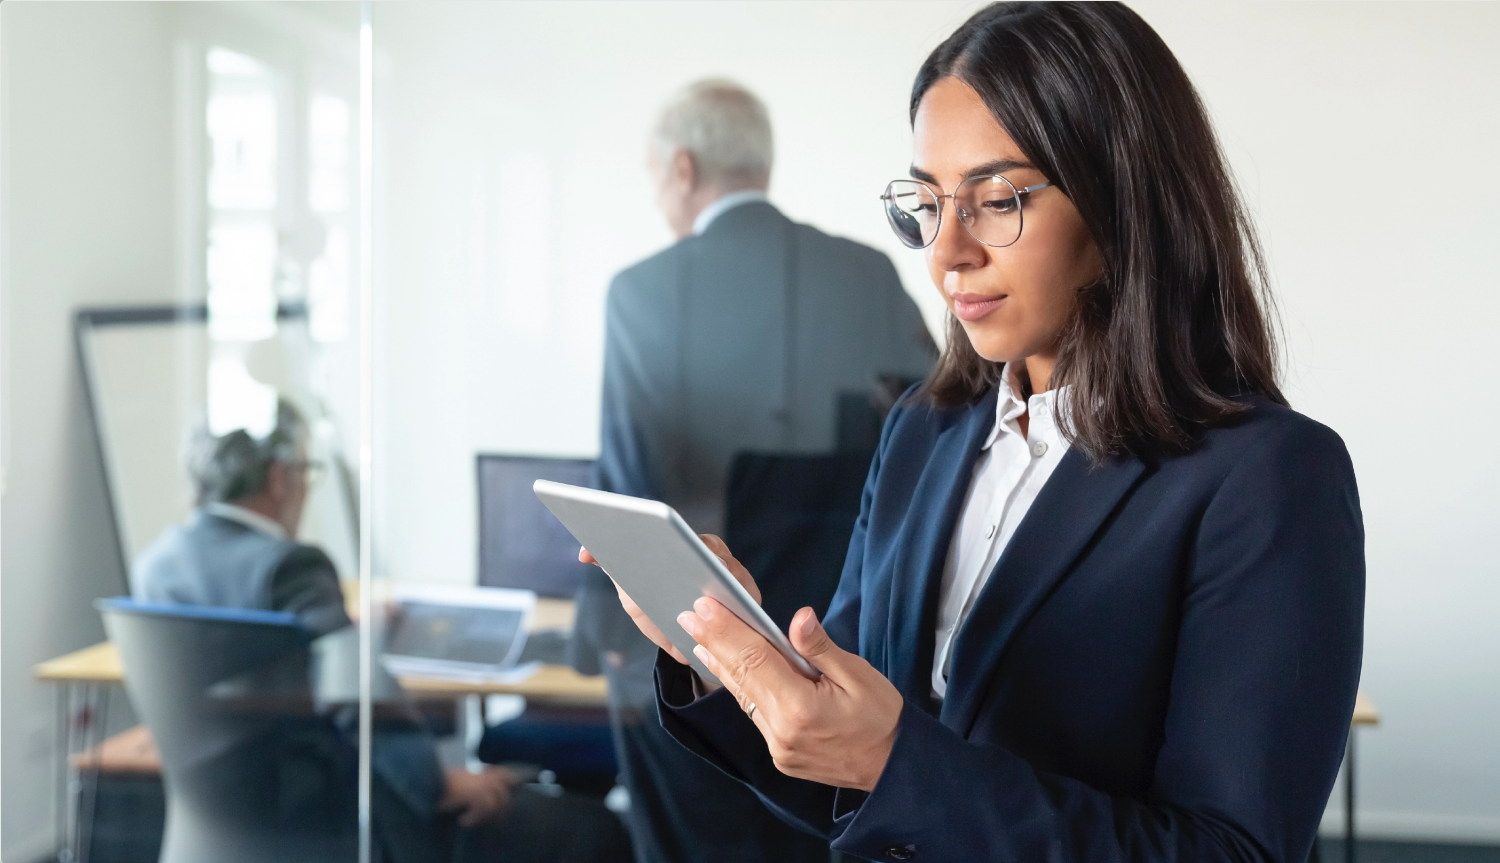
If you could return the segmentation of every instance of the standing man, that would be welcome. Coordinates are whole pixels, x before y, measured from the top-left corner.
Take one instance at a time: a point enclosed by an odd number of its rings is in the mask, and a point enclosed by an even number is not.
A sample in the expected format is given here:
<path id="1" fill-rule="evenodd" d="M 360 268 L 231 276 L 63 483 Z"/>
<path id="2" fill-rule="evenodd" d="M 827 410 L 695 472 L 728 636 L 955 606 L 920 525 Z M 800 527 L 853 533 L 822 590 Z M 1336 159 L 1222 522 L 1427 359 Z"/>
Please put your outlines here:
<path id="1" fill-rule="evenodd" d="M 663 109 L 650 143 L 649 167 L 657 186 L 657 203 L 679 242 L 617 275 L 608 296 L 599 470 L 602 489 L 669 502 L 699 532 L 722 533 L 730 462 L 737 452 L 830 453 L 835 447 L 838 396 L 875 391 L 880 375 L 920 379 L 929 371 L 935 353 L 930 336 L 888 258 L 876 250 L 791 221 L 766 199 L 774 147 L 767 109 L 753 93 L 728 80 L 704 80 L 686 87 Z M 656 717 L 652 669 L 656 651 L 627 618 L 607 577 L 595 570 L 580 593 L 574 662 L 583 672 L 608 674 L 617 750 L 631 799 L 630 825 L 638 863 L 715 863 L 779 861 L 827 863 L 828 843 L 797 832 L 772 815 L 751 792 L 682 748 L 662 730 Z"/>

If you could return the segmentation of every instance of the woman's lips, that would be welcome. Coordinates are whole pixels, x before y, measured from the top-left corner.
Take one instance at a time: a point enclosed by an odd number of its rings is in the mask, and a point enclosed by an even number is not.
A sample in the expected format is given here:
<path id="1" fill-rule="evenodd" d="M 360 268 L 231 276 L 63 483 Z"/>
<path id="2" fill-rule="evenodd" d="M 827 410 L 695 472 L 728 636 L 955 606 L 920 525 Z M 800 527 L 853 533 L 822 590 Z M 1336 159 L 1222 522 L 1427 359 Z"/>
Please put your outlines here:
<path id="1" fill-rule="evenodd" d="M 952 295 L 954 314 L 963 321 L 976 321 L 984 317 L 996 308 L 1006 299 L 1006 295 L 989 297 L 976 294 L 961 293 Z"/>

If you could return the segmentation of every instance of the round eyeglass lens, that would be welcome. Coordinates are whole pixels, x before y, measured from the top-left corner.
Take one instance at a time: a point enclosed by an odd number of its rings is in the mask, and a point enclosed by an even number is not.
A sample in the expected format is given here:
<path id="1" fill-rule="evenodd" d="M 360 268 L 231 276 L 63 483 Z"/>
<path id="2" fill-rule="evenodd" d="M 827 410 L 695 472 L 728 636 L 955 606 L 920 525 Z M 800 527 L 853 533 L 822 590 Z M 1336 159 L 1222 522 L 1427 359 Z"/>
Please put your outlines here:
<path id="1" fill-rule="evenodd" d="M 1020 237 L 1022 225 L 1022 205 L 1016 188 L 1003 176 L 995 175 L 984 177 L 975 177 L 962 183 L 954 196 L 961 220 L 975 238 L 987 245 L 997 247 L 1010 246 Z"/>
<path id="2" fill-rule="evenodd" d="M 938 203 L 931 189 L 918 181 L 896 180 L 888 185 L 884 199 L 887 218 L 894 232 L 904 245 L 914 249 L 924 248 L 931 243 L 937 233 L 939 213 Z"/>

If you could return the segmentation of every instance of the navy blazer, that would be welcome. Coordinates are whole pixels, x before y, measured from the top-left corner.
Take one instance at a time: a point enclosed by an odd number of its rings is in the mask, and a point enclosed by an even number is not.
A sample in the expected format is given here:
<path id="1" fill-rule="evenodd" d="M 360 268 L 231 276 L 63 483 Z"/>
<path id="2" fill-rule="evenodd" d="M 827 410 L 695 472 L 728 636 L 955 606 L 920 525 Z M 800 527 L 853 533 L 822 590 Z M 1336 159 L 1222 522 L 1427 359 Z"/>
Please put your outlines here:
<path id="1" fill-rule="evenodd" d="M 1127 456 L 1093 468 L 1076 448 L 1062 459 L 1005 549 L 956 641 L 946 699 L 935 703 L 929 688 L 941 573 L 982 442 L 995 421 L 995 391 L 969 409 L 938 410 L 910 397 L 890 416 L 871 470 L 839 589 L 823 621 L 835 643 L 864 657 L 898 687 L 906 700 L 890 759 L 869 794 L 791 778 L 777 771 L 759 732 L 724 691 L 694 701 L 689 670 L 662 655 L 657 662 L 661 722 L 680 742 L 752 787 L 783 819 L 832 839 L 834 848 L 868 859 L 1040 863 L 1126 861 L 1266 861 L 1304 863 L 1347 743 L 1361 660 L 1364 585 L 1363 526 L 1352 464 L 1337 434 L 1289 409 L 1257 398 L 1235 423 L 1208 431 L 1190 453 L 1148 461 Z"/>

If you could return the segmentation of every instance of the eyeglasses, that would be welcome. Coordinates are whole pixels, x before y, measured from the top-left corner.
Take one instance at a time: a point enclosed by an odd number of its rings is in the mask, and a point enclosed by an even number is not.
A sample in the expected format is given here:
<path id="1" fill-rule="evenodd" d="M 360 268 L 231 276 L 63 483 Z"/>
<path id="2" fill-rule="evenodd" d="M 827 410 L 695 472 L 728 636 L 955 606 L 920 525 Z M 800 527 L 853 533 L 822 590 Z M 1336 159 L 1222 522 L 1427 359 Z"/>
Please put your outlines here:
<path id="1" fill-rule="evenodd" d="M 318 486 L 326 474 L 327 466 L 325 462 L 318 460 L 301 460 L 285 462 L 289 468 L 303 472 L 306 485 L 310 488 Z"/>
<path id="2" fill-rule="evenodd" d="M 959 220 L 976 240 L 990 247 L 1006 247 L 1020 239 L 1023 223 L 1023 197 L 1053 184 L 1045 182 L 1018 189 L 1003 175 L 971 177 L 959 184 L 952 195 L 938 195 L 928 184 L 914 180 L 896 180 L 891 182 L 882 196 L 888 221 L 898 238 L 909 248 L 920 249 L 931 245 L 940 232 L 942 221 L 942 200 L 951 198 Z"/>

